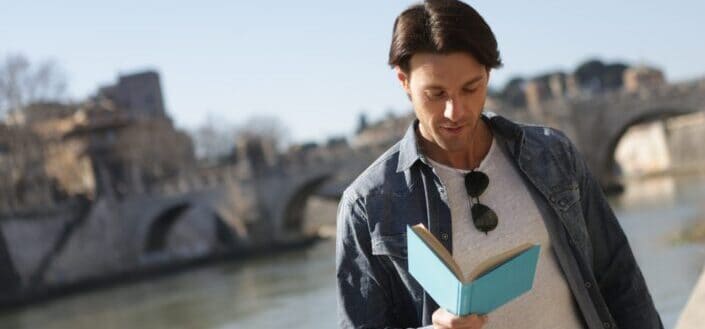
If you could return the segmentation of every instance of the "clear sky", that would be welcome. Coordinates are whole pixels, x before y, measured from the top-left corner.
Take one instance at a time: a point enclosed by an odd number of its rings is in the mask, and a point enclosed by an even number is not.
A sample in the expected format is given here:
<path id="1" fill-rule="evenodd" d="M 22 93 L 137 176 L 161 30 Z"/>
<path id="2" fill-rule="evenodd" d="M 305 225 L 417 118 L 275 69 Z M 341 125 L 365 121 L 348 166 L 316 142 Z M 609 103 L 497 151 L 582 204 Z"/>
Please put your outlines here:
<path id="1" fill-rule="evenodd" d="M 359 113 L 364 112 L 373 120 L 381 117 L 391 109 L 398 114 L 411 109 L 386 62 L 393 21 L 398 13 L 415 1 L 363 0 L 350 1 L 314 0 L 290 1 L 152 1 L 4 1 L 0 2 L 0 57 L 10 53 L 23 53 L 34 62 L 46 59 L 55 59 L 68 74 L 70 97 L 81 99 L 93 93 L 100 85 L 114 83 L 119 75 L 146 69 L 156 69 L 161 75 L 167 109 L 179 127 L 192 128 L 202 124 L 208 117 L 238 125 L 255 114 L 277 116 L 289 129 L 295 141 L 321 140 L 330 135 L 349 135 L 355 127 Z M 555 1 L 486 1 L 468 1 L 483 15 L 495 32 L 505 66 L 492 74 L 492 85 L 500 87 L 513 75 L 532 75 L 555 69 L 571 70 L 584 59 L 595 57 L 608 61 L 620 60 L 654 65 L 664 70 L 668 80 L 675 81 L 705 76 L 705 0 L 666 1 L 633 0 Z"/>

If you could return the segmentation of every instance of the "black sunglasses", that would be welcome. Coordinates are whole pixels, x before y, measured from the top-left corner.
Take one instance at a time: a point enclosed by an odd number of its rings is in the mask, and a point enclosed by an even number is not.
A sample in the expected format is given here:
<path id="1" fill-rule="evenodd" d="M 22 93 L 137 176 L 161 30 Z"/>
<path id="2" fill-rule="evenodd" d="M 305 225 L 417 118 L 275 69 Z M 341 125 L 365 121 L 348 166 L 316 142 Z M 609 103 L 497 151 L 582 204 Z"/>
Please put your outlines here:
<path id="1" fill-rule="evenodd" d="M 474 198 L 474 204 L 472 204 L 471 211 L 473 222 L 475 227 L 486 234 L 495 229 L 498 223 L 498 218 L 495 212 L 487 206 L 480 203 L 479 200 L 479 196 L 485 191 L 489 184 L 489 178 L 485 173 L 478 171 L 472 171 L 465 175 L 465 185 L 467 193 L 471 198 L 471 204 Z"/>

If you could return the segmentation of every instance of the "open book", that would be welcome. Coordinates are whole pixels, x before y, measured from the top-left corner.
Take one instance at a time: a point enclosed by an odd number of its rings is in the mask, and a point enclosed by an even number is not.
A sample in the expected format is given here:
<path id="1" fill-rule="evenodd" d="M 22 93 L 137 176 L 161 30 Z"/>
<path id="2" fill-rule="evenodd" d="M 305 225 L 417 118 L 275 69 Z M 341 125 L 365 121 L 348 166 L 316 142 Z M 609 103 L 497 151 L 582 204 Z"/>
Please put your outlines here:
<path id="1" fill-rule="evenodd" d="M 462 316 L 470 314 L 486 314 L 492 311 L 528 291 L 532 288 L 540 247 L 540 245 L 524 244 L 489 257 L 484 261 L 477 265 L 468 277 L 463 277 L 462 272 L 446 248 L 421 224 L 407 227 L 408 267 L 410 273 L 430 295 L 439 306 L 454 314 Z"/>

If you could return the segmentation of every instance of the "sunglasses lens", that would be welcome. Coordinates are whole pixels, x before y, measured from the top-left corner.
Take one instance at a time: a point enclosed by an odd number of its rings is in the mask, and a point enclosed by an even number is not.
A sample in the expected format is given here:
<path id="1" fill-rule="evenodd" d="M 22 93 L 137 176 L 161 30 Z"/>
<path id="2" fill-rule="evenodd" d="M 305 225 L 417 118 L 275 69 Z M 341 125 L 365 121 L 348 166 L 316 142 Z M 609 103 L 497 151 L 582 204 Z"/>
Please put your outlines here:
<path id="1" fill-rule="evenodd" d="M 485 190 L 488 186 L 489 182 L 489 179 L 487 175 L 481 172 L 477 171 L 472 171 L 465 176 L 465 185 L 468 195 L 474 198 L 479 197 Z"/>
<path id="2" fill-rule="evenodd" d="M 478 202 L 480 201 L 476 199 L 476 203 L 472 205 L 471 210 L 472 217 L 475 227 L 484 233 L 494 230 L 498 224 L 498 218 L 496 213 L 488 207 Z M 489 177 L 481 171 L 473 171 L 465 175 L 465 185 L 468 195 L 472 198 L 478 198 L 485 191 L 489 184 Z"/>
<path id="3" fill-rule="evenodd" d="M 472 206 L 471 210 L 474 224 L 476 228 L 484 233 L 486 233 L 495 229 L 498 223 L 498 218 L 495 212 L 488 207 L 479 203 L 477 203 Z"/>

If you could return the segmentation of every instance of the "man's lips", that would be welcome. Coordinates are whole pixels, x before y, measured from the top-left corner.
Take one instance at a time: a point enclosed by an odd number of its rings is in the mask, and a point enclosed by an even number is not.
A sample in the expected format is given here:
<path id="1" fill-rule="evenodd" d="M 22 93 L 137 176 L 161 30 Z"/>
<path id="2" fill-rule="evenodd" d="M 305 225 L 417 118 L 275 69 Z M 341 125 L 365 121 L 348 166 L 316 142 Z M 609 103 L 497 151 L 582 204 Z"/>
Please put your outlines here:
<path id="1" fill-rule="evenodd" d="M 440 128 L 444 131 L 448 132 L 449 133 L 454 134 L 458 133 L 462 130 L 464 126 L 441 126 Z"/>

